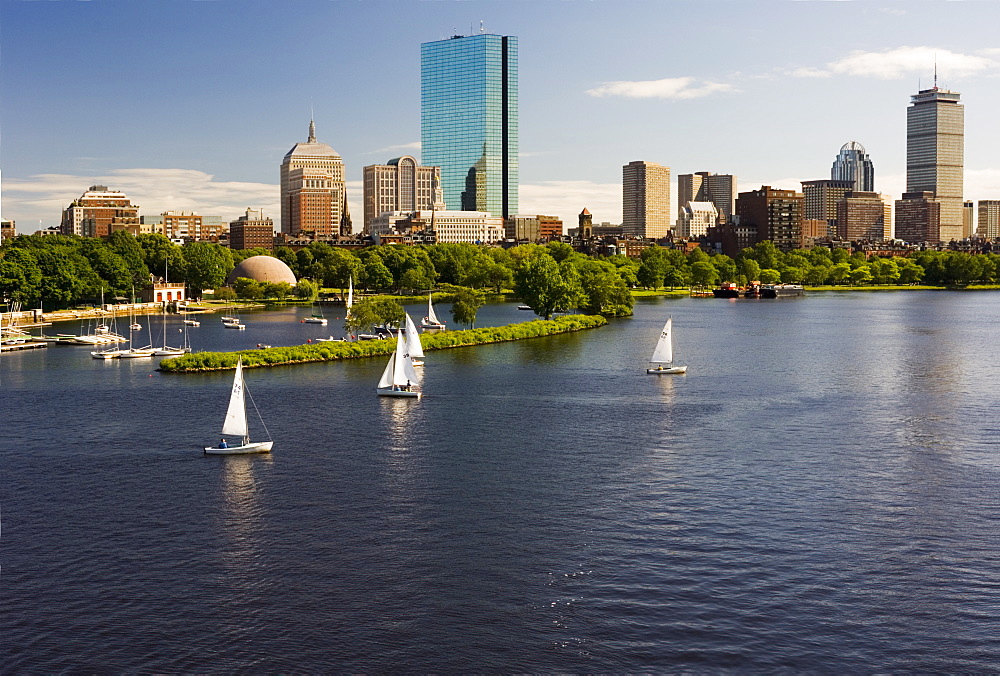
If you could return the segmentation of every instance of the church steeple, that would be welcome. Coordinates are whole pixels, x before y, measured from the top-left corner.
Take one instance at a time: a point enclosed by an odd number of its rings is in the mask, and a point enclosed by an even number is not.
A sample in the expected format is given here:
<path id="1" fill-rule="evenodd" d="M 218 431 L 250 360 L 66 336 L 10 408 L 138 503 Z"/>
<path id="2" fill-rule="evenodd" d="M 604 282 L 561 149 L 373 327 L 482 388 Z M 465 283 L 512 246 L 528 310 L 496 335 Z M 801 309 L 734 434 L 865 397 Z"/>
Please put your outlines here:
<path id="1" fill-rule="evenodd" d="M 313 120 L 311 118 L 310 122 L 309 129 L 308 143 L 316 143 L 317 141 L 315 131 L 315 125 Z"/>

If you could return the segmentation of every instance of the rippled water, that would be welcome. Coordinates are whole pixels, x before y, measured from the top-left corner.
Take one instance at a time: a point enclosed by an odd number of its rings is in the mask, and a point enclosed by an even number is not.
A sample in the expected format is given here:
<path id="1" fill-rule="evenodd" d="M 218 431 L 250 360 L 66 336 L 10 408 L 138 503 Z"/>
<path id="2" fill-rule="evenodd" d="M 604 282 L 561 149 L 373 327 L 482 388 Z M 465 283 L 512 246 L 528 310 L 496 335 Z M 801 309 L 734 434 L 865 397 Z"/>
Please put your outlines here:
<path id="1" fill-rule="evenodd" d="M 600 330 L 515 343 L 428 353 L 423 401 L 387 401 L 373 393 L 384 359 L 247 371 L 248 383 L 276 445 L 272 457 L 204 457 L 197 447 L 216 441 L 232 374 L 167 376 L 140 362 L 96 362 L 75 346 L 3 355 L 0 366 L 3 425 L 0 651 L 2 672 L 298 672 L 951 671 L 994 671 L 1000 667 L 1000 434 L 996 348 L 1000 319 L 1000 293 L 908 292 L 812 296 L 774 301 L 652 300 Z M 246 332 L 224 331 L 209 319 L 190 336 L 201 350 L 296 343 L 337 330 L 297 323 L 298 310 L 253 314 Z M 674 315 L 675 352 L 688 376 L 645 376 L 646 361 L 667 314 Z M 531 318 L 507 305 L 483 308 L 483 324 Z"/>

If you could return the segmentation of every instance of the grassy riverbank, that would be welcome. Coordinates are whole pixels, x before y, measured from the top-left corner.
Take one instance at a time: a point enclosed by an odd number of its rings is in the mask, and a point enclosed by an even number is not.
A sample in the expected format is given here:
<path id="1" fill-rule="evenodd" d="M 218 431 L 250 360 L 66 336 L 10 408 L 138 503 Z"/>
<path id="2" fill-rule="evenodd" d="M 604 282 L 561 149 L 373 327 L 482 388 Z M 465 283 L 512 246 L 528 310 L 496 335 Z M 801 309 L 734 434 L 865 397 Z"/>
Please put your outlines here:
<path id="1" fill-rule="evenodd" d="M 350 342 L 330 342 L 249 350 L 238 352 L 200 352 L 162 360 L 159 371 L 170 373 L 188 373 L 234 369 L 238 358 L 242 356 L 244 367 L 251 368 L 296 364 L 388 355 L 394 350 L 396 340 L 386 340 Z M 495 327 L 427 334 L 422 334 L 421 339 L 425 351 L 512 341 L 577 331 L 606 325 L 607 320 L 601 316 L 578 315 L 564 315 L 548 321 L 540 320 Z"/>

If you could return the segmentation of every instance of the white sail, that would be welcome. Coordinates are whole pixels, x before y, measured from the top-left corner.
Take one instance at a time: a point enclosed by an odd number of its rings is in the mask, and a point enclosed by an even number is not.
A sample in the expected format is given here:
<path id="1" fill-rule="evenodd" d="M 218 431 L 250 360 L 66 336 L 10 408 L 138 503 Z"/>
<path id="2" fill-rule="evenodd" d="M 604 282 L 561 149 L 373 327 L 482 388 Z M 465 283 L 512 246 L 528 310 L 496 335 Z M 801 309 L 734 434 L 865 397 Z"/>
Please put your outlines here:
<path id="1" fill-rule="evenodd" d="M 420 339 L 416 326 L 409 315 L 405 312 L 405 322 L 407 350 L 411 359 L 414 358 L 423 358 L 424 356 Z"/>
<path id="2" fill-rule="evenodd" d="M 429 293 L 428 304 L 428 310 L 427 319 L 428 323 L 437 324 L 441 323 L 438 319 L 435 313 L 432 303 L 432 297 Z"/>
<path id="3" fill-rule="evenodd" d="M 383 389 L 391 387 L 393 383 L 393 373 L 396 356 L 394 352 L 383 372 L 377 387 Z"/>
<path id="4" fill-rule="evenodd" d="M 653 354 L 649 361 L 655 363 L 672 363 L 673 359 L 672 350 L 672 318 L 668 318 L 664 326 Z"/>
<path id="5" fill-rule="evenodd" d="M 238 361 L 228 409 L 221 434 L 247 437 L 247 422 L 244 395 L 244 389 L 241 357 Z"/>
<path id="6" fill-rule="evenodd" d="M 408 378 L 406 371 L 406 364 L 409 363 L 409 356 L 406 350 L 405 339 L 402 332 L 398 330 L 397 335 L 397 346 L 394 355 L 394 363 L 392 377 L 392 384 L 399 386 L 407 385 L 408 381 L 412 382 L 412 378 Z M 411 364 L 409 369 L 413 370 Z"/>
<path id="7" fill-rule="evenodd" d="M 349 311 L 353 304 L 353 278 L 352 275 L 349 279 L 349 290 L 347 299 L 346 304 L 347 310 Z"/>

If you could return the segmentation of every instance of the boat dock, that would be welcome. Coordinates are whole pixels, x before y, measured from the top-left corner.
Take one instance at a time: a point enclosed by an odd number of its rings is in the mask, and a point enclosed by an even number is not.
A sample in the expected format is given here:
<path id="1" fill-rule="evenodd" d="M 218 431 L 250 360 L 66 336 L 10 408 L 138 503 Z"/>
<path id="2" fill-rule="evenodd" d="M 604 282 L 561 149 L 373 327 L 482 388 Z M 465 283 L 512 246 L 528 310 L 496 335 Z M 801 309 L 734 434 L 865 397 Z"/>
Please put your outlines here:
<path id="1" fill-rule="evenodd" d="M 45 348 L 48 346 L 48 342 L 27 342 L 23 343 L 5 344 L 0 344 L 0 352 L 5 352 L 9 351 L 33 349 Z"/>

